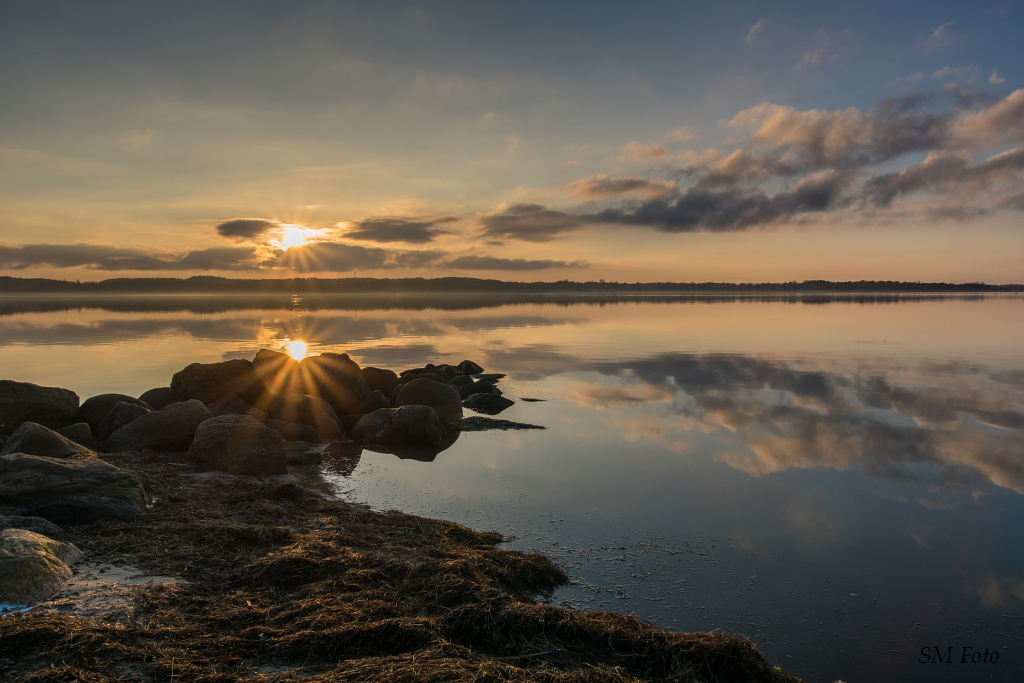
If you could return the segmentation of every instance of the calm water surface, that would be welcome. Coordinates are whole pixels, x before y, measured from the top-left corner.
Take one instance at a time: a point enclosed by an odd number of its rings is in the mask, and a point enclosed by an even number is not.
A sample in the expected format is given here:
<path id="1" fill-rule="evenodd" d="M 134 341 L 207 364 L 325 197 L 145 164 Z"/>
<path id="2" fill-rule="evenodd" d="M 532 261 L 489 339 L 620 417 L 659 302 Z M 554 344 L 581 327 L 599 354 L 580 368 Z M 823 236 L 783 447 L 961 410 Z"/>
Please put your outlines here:
<path id="1" fill-rule="evenodd" d="M 810 681 L 1024 681 L 1024 344 L 1024 298 L 997 296 L 982 298 L 891 299 L 869 303 L 834 300 L 473 304 L 419 306 L 397 299 L 342 300 L 301 298 L 274 301 L 205 299 L 83 301 L 0 299 L 0 377 L 74 389 L 82 398 L 105 392 L 137 393 L 166 383 L 185 364 L 243 357 L 302 338 L 312 352 L 346 351 L 362 364 L 401 369 L 433 362 L 477 361 L 489 371 L 509 373 L 500 386 L 517 403 L 500 417 L 545 426 L 543 431 L 466 433 L 429 463 L 369 451 L 325 463 L 325 473 L 349 499 L 500 531 L 511 538 L 510 547 L 542 551 L 561 563 L 575 580 L 552 600 L 575 609 L 626 612 L 660 626 L 685 631 L 718 629 L 752 638 L 772 662 Z M 972 654 L 987 650 L 989 663 L 971 663 Z"/>

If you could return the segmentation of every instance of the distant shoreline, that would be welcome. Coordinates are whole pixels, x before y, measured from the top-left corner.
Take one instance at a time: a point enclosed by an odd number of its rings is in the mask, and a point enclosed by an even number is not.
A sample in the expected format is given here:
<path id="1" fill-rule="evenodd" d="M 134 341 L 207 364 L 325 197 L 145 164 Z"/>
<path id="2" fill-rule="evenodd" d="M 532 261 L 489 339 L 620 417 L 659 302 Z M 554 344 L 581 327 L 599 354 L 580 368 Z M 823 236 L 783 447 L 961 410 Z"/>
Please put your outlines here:
<path id="1" fill-rule="evenodd" d="M 119 278 L 88 282 L 2 276 L 0 280 L 0 295 L 58 294 L 65 295 L 127 295 L 135 297 L 160 295 L 215 296 L 220 295 L 243 296 L 382 295 L 386 296 L 433 295 L 477 297 L 498 295 L 515 296 L 651 297 L 771 295 L 775 296 L 804 295 L 834 296 L 838 295 L 971 294 L 1024 293 L 1024 284 L 991 285 L 979 282 L 966 283 L 879 281 L 851 281 L 839 282 L 820 280 L 778 283 L 693 283 L 657 282 L 639 283 L 558 281 L 554 282 L 521 282 L 471 278 L 340 278 L 240 279 L 204 276 L 185 278 Z"/>

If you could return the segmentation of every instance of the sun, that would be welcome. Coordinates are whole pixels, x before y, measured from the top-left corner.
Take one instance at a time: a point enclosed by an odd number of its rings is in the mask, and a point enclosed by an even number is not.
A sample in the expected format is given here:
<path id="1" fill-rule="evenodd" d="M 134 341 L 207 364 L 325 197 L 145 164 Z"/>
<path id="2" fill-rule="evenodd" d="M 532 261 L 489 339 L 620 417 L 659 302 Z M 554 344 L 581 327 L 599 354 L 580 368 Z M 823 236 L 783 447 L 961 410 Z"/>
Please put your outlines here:
<path id="1" fill-rule="evenodd" d="M 295 360 L 300 361 L 308 355 L 308 347 L 307 342 L 300 340 L 285 339 L 285 348 L 287 353 Z"/>
<path id="2" fill-rule="evenodd" d="M 281 237 L 280 242 L 283 249 L 287 250 L 292 247 L 297 247 L 302 246 L 308 243 L 308 237 L 306 229 L 299 227 L 290 226 L 285 228 Z"/>

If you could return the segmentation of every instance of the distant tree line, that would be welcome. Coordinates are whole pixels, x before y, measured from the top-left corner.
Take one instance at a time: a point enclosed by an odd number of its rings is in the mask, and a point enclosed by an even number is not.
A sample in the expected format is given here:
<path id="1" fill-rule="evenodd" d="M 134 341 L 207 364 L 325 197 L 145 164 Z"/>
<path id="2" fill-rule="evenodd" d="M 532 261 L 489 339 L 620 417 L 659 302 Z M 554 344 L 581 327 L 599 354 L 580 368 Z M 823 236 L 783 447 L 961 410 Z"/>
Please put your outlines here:
<path id="1" fill-rule="evenodd" d="M 1024 284 L 991 285 L 980 282 L 956 284 L 940 282 L 862 281 L 835 282 L 823 280 L 777 283 L 664 282 L 626 283 L 598 281 L 510 282 L 500 280 L 456 277 L 433 278 L 333 278 L 239 279 L 210 276 L 197 276 L 186 278 L 117 278 L 91 282 L 0 276 L 0 292 L 11 293 L 152 294 L 340 294 L 385 293 L 538 294 L 551 293 L 593 294 L 760 293 L 882 293 L 969 293 L 1024 292 Z"/>

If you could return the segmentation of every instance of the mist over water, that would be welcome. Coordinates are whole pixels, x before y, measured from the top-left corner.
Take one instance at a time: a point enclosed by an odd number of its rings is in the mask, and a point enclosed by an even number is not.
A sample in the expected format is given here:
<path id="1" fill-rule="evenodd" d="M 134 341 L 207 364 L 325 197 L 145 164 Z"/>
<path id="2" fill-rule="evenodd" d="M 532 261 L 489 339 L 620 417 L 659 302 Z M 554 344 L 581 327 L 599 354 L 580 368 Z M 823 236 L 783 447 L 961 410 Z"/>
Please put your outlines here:
<path id="1" fill-rule="evenodd" d="M 575 581 L 551 598 L 571 608 L 629 613 L 660 626 L 686 631 L 719 629 L 753 638 L 771 662 L 810 681 L 1007 681 L 1024 676 L 1021 620 L 1024 611 L 1024 388 L 1024 297 L 1002 296 L 799 300 L 689 299 L 539 303 L 490 301 L 406 304 L 299 297 L 261 301 L 225 298 L 63 302 L 5 298 L 0 309 L 0 376 L 73 389 L 83 398 L 107 391 L 134 394 L 168 383 L 172 374 L 189 363 L 252 357 L 259 348 L 283 348 L 291 339 L 307 342 L 308 352 L 345 351 L 361 364 L 395 369 L 471 358 L 490 372 L 509 373 L 499 386 L 516 403 L 499 417 L 546 427 L 545 431 L 466 432 L 428 463 L 365 450 L 339 449 L 328 458 L 323 471 L 347 498 L 503 532 L 512 547 L 545 552 L 565 566 Z M 997 664 L 935 665 L 918 661 L 933 647 L 1000 652 Z"/>

